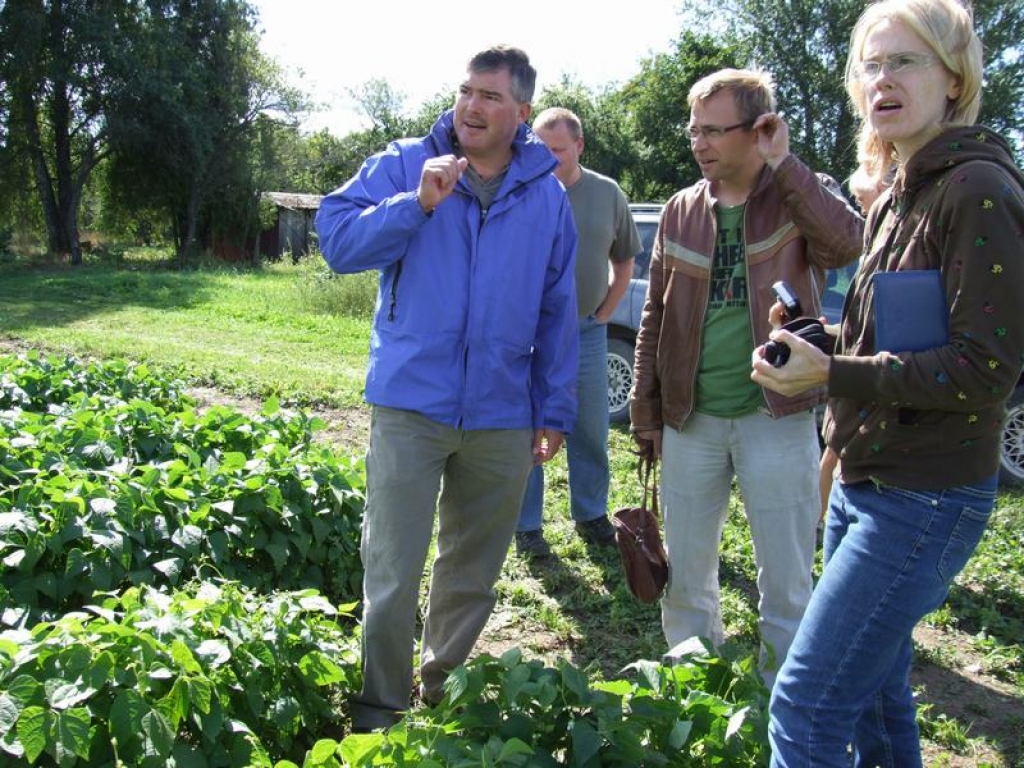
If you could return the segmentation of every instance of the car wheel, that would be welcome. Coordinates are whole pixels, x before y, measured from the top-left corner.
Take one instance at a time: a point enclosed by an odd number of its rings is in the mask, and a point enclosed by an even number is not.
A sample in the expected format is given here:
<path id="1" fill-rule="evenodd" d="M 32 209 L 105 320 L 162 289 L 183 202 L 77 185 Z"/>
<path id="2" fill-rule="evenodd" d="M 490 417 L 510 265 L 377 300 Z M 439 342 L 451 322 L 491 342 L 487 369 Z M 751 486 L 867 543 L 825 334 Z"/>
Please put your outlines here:
<path id="1" fill-rule="evenodd" d="M 1024 386 L 1018 386 L 1007 403 L 1007 410 L 1002 429 L 1002 443 L 1000 455 L 1000 479 L 1007 486 L 1024 486 Z"/>
<path id="2" fill-rule="evenodd" d="M 634 345 L 630 342 L 619 338 L 609 338 L 608 343 L 607 368 L 608 376 L 608 394 L 609 416 L 610 421 L 614 423 L 623 423 L 629 421 L 629 398 L 633 383 Z"/>

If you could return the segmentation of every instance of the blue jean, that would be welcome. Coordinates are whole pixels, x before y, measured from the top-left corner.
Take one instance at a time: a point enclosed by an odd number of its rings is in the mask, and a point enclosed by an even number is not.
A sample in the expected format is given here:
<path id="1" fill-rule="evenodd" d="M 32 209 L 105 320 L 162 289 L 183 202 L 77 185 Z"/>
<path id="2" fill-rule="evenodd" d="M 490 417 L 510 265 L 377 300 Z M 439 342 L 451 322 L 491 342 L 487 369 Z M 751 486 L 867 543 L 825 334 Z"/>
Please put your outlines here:
<path id="1" fill-rule="evenodd" d="M 995 503 L 996 477 L 975 485 L 928 492 L 908 490 L 866 482 L 849 485 L 835 484 L 831 493 L 824 543 L 825 567 L 773 689 L 770 707 L 769 736 L 772 748 L 772 767 L 849 767 L 848 745 L 852 745 L 854 767 L 914 768 L 923 765 L 910 680 L 913 628 L 921 618 L 941 606 L 952 582 L 977 547 Z"/>
<path id="2" fill-rule="evenodd" d="M 606 515 L 609 484 L 608 425 L 607 326 L 589 317 L 579 320 L 579 366 L 577 378 L 577 416 L 573 430 L 566 440 L 570 496 L 570 512 L 572 519 L 578 522 L 590 521 Z M 544 487 L 544 465 L 536 465 L 530 475 L 517 528 L 521 531 L 539 530 L 542 526 Z"/>

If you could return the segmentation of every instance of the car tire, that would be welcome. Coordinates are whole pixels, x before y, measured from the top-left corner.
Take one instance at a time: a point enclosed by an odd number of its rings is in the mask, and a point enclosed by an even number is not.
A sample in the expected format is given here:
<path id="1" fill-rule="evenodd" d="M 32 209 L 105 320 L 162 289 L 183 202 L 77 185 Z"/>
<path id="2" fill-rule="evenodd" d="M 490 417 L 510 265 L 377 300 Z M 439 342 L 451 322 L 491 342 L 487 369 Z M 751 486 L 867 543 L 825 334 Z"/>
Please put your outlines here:
<path id="1" fill-rule="evenodd" d="M 612 423 L 625 423 L 629 421 L 629 396 L 633 386 L 634 344 L 627 340 L 619 338 L 609 338 L 607 360 L 609 419 Z"/>
<path id="2" fill-rule="evenodd" d="M 1007 412 L 1003 422 L 1002 429 L 1000 460 L 1000 480 L 1005 486 L 1016 487 L 1024 486 L 1024 386 L 1018 386 L 1007 402 Z"/>

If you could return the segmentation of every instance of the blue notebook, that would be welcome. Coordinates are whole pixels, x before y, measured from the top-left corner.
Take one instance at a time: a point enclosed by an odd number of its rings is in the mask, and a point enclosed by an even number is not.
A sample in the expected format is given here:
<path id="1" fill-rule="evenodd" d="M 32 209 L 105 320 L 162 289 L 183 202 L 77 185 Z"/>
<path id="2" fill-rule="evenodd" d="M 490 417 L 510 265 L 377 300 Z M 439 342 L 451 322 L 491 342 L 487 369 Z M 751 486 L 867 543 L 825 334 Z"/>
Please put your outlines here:
<path id="1" fill-rule="evenodd" d="M 908 270 L 891 272 L 879 272 L 874 275 L 875 351 L 904 352 L 918 352 L 946 345 L 949 340 L 949 311 L 940 272 L 936 270 Z"/>

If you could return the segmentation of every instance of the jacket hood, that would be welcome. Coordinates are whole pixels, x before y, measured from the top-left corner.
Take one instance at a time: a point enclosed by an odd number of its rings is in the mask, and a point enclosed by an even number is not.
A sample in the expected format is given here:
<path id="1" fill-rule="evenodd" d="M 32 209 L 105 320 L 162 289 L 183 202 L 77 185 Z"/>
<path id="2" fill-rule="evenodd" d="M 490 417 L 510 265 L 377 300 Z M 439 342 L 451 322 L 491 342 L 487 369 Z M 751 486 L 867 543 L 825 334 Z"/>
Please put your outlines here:
<path id="1" fill-rule="evenodd" d="M 557 165 L 557 160 L 544 143 L 524 123 L 518 126 L 513 142 L 513 161 L 510 173 L 514 171 L 517 178 L 523 182 L 553 172 Z M 461 155 L 458 146 L 454 125 L 454 109 L 450 109 L 441 115 L 432 127 L 429 137 L 438 155 L 449 154 Z"/>
<path id="2" fill-rule="evenodd" d="M 983 160 L 1002 166 L 1024 185 L 1024 177 L 1015 164 L 1009 146 L 1001 136 L 985 126 L 974 125 L 952 127 L 933 139 L 912 156 L 906 166 L 902 185 L 898 179 L 893 189 L 896 196 L 904 191 L 913 193 L 935 176 L 951 168 L 970 161 Z"/>

